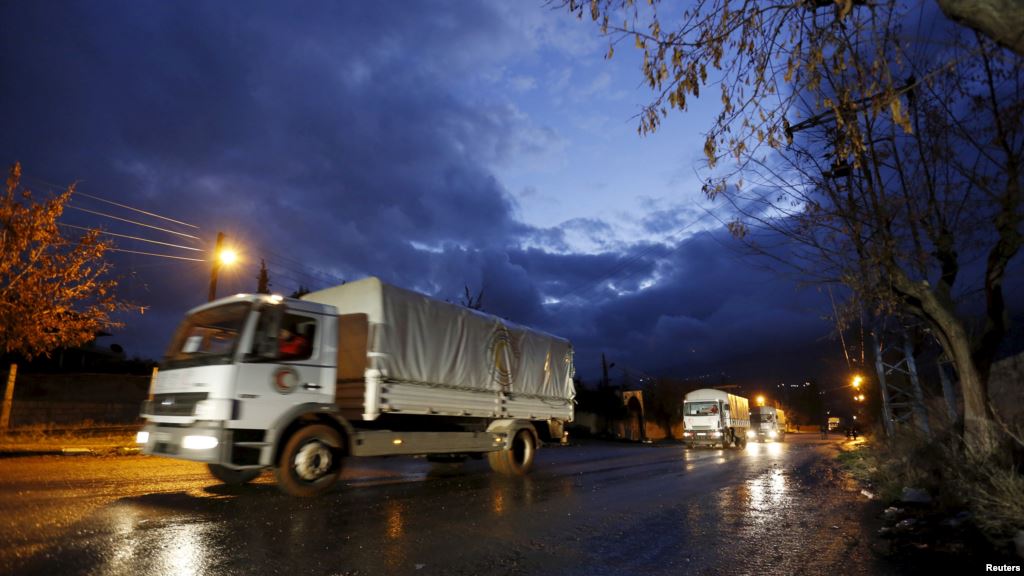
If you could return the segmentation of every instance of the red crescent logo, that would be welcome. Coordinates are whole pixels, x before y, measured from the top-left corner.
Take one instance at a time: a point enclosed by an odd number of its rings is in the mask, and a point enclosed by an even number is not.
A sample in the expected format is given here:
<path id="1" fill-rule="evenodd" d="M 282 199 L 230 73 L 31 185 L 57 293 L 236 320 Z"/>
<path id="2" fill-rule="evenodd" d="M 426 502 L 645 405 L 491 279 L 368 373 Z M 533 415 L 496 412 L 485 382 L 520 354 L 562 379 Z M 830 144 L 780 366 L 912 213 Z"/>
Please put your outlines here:
<path id="1" fill-rule="evenodd" d="M 273 385 L 276 391 L 280 393 L 285 394 L 292 392 L 296 388 L 299 379 L 297 373 L 293 368 L 287 367 L 281 367 L 276 370 L 273 376 Z"/>

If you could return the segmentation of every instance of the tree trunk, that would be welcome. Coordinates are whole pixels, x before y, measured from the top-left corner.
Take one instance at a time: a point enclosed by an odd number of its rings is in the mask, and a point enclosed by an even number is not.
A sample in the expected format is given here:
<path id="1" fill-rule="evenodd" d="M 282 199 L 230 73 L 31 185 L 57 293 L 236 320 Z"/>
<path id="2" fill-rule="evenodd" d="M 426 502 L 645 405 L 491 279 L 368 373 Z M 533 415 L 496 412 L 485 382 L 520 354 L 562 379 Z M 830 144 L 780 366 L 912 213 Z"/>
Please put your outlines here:
<path id="1" fill-rule="evenodd" d="M 929 323 L 935 331 L 938 341 L 955 366 L 963 396 L 964 408 L 964 440 L 967 447 L 985 454 L 995 450 L 995 432 L 988 404 L 987 381 L 975 364 L 970 341 L 966 328 L 953 309 L 953 302 L 939 298 L 925 281 L 913 282 L 901 271 L 895 271 L 893 278 L 894 287 L 903 297 L 912 312 Z"/>
<path id="2" fill-rule="evenodd" d="M 1024 56 L 1024 0 L 937 0 L 938 5 L 946 16 L 956 22 L 977 31 L 1019 55 Z"/>

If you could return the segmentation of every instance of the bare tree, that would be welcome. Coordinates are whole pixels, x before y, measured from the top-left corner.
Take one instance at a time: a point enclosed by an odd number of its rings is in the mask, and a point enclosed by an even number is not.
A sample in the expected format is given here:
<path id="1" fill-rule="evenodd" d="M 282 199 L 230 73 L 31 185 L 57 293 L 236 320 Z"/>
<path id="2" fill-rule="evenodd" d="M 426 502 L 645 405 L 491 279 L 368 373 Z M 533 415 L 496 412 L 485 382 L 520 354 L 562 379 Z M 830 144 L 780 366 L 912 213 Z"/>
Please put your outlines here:
<path id="1" fill-rule="evenodd" d="M 20 186 L 21 166 L 16 163 L 10 170 L 6 183 L 6 192 L 0 202 L 0 347 L 4 352 L 18 354 L 30 359 L 38 355 L 46 355 L 58 347 L 80 345 L 93 339 L 99 330 L 120 326 L 109 317 L 113 312 L 130 308 L 115 296 L 116 281 L 109 276 L 110 266 L 103 258 L 108 244 L 99 239 L 99 230 L 90 230 L 76 239 L 63 236 L 56 222 L 74 191 L 73 185 L 50 200 L 37 202 L 30 191 Z"/>
<path id="2" fill-rule="evenodd" d="M 464 294 L 460 300 L 460 304 L 465 307 L 475 310 L 482 310 L 482 299 L 485 292 L 482 286 L 475 296 L 471 292 L 468 285 L 464 285 Z"/>
<path id="3" fill-rule="evenodd" d="M 656 95 L 640 115 L 639 132 L 654 131 L 670 109 L 685 110 L 713 75 L 721 93 L 722 111 L 708 131 L 704 145 L 709 167 L 720 170 L 704 187 L 708 196 L 730 202 L 736 216 L 729 229 L 753 245 L 749 232 L 758 228 L 799 243 L 803 259 L 779 261 L 796 267 L 810 279 L 847 284 L 862 303 L 883 314 L 910 313 L 925 321 L 956 366 L 965 399 L 965 436 L 982 446 L 989 437 L 986 382 L 993 354 L 1006 329 L 1006 307 L 1002 287 L 1007 265 L 1020 250 L 1024 88 L 1021 58 L 992 44 L 961 29 L 927 48 L 929 59 L 916 58 L 906 45 L 921 47 L 900 30 L 912 7 L 893 2 L 801 2 L 793 3 L 698 1 L 665 27 L 656 1 L 650 8 L 628 1 L 569 2 L 579 15 L 586 9 L 610 40 L 609 56 L 620 41 L 631 40 L 644 54 L 642 74 Z M 957 304 L 966 263 L 977 257 L 986 263 L 976 296 L 983 295 L 984 325 L 972 339 L 971 324 Z M 735 168 L 723 171 L 720 161 L 732 156 Z M 771 247 L 760 246 L 761 254 L 778 255 Z"/>

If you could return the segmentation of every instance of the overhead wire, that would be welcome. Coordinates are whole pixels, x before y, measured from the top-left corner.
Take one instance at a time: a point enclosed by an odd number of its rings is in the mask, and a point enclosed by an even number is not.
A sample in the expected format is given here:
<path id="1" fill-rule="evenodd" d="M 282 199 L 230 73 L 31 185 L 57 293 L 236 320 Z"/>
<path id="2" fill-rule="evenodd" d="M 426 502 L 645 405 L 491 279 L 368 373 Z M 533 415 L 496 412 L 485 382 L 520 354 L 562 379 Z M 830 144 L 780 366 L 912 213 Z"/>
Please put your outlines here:
<path id="1" fill-rule="evenodd" d="M 92 214 L 132 224 L 149 228 L 195 240 L 202 240 L 197 236 L 188 234 L 136 221 L 93 210 L 69 205 L 68 208 L 78 211 Z"/>
<path id="2" fill-rule="evenodd" d="M 123 203 L 110 200 L 91 194 L 83 192 L 75 188 L 74 195 L 81 196 L 109 204 L 146 215 L 198 230 L 200 227 L 196 225 L 158 214 L 154 212 L 131 206 Z M 34 176 L 22 174 L 22 178 L 32 181 L 37 182 L 54 189 L 65 189 L 69 186 L 60 185 Z"/>
<path id="3" fill-rule="evenodd" d="M 108 248 L 107 251 L 129 253 L 142 255 L 159 257 L 178 260 L 201 262 L 206 262 L 205 259 L 187 257 L 165 254 L 147 252 L 116 248 Z"/>
<path id="4" fill-rule="evenodd" d="M 106 231 L 107 230 L 98 229 L 58 222 L 59 227 L 60 226 L 87 231 L 96 230 L 101 234 L 156 244 L 177 248 L 185 250 L 204 252 L 204 249 L 180 245 L 129 235 Z"/>

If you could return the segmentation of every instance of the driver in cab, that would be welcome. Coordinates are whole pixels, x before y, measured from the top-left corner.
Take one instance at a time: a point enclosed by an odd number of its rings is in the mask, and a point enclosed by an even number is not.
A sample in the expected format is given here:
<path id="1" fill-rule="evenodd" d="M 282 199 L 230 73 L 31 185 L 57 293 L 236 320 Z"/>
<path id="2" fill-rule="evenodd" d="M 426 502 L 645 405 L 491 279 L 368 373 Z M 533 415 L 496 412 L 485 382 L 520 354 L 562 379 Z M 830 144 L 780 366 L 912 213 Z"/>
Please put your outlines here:
<path id="1" fill-rule="evenodd" d="M 289 359 L 304 358 L 309 357 L 311 352 L 311 344 L 308 338 L 301 334 L 287 328 L 283 328 L 279 330 L 278 341 L 278 351 L 281 358 Z"/>

